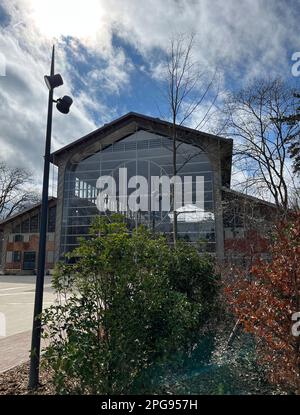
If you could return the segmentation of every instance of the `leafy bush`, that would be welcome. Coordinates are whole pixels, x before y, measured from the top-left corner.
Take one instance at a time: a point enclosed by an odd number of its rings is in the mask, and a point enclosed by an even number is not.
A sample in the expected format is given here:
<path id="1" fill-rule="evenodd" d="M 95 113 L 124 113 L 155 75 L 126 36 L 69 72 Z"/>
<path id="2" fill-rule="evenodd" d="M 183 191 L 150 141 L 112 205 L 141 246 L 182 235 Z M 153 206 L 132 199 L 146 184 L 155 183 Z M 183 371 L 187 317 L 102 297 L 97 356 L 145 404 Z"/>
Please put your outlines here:
<path id="1" fill-rule="evenodd" d="M 157 392 L 167 370 L 180 366 L 185 357 L 195 346 L 213 303 L 217 297 L 218 278 L 214 275 L 212 261 L 205 257 L 202 260 L 195 249 L 186 244 L 181 244 L 175 249 L 170 248 L 164 237 L 154 237 L 149 231 L 141 227 L 130 235 L 122 217 L 115 216 L 111 223 L 108 218 L 99 218 L 91 228 L 89 240 L 81 240 L 80 247 L 68 256 L 73 264 L 61 264 L 57 267 L 53 282 L 54 287 L 58 294 L 59 302 L 46 310 L 43 316 L 44 334 L 49 344 L 44 353 L 46 365 L 51 368 L 54 374 L 53 381 L 58 393 L 89 394 L 114 394 L 147 393 Z"/>
<path id="2" fill-rule="evenodd" d="M 215 320 L 220 309 L 218 300 L 219 290 L 219 279 L 215 272 L 215 264 L 213 258 L 207 254 L 199 255 L 198 251 L 190 245 L 179 241 L 171 252 L 172 256 L 172 260 L 169 272 L 170 274 L 170 283 L 174 289 L 186 295 L 189 301 L 193 303 L 201 304 L 202 308 L 200 316 L 202 324 L 211 320 Z"/>
<path id="3" fill-rule="evenodd" d="M 300 338 L 293 335 L 292 328 L 293 323 L 292 316 L 299 311 L 300 298 L 300 211 L 277 224 L 273 244 L 270 250 L 271 256 L 271 261 L 258 259 L 251 269 L 251 279 L 248 274 L 239 273 L 243 278 L 236 279 L 225 291 L 230 306 L 246 332 L 252 334 L 256 341 L 257 356 L 259 364 L 267 371 L 269 381 L 278 388 L 282 388 L 290 393 L 300 394 Z"/>

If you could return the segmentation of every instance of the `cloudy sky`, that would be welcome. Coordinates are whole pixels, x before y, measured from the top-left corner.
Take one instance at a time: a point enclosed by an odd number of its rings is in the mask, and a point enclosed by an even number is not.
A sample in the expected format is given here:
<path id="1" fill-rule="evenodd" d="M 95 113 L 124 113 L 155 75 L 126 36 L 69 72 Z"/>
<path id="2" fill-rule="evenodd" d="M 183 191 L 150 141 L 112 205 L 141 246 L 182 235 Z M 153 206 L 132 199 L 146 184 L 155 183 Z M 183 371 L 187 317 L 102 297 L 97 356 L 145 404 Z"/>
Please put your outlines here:
<path id="1" fill-rule="evenodd" d="M 57 47 L 57 59 L 56 70 L 63 75 L 65 85 L 56 92 L 60 95 L 69 94 L 75 99 L 70 116 L 63 116 L 56 111 L 53 124 L 53 151 L 111 120 L 130 111 L 134 111 L 160 117 L 164 110 L 160 92 L 159 69 L 168 48 L 170 38 L 179 32 L 196 32 L 195 54 L 197 59 L 204 67 L 221 74 L 223 92 L 239 88 L 257 76 L 275 76 L 280 75 L 290 82 L 297 84 L 300 80 L 291 76 L 292 54 L 300 49 L 299 23 L 300 11 L 300 0 L 295 0 L 123 0 L 0 0 L 0 157 L 13 166 L 27 166 L 39 178 L 41 174 L 46 118 L 47 90 L 42 76 L 49 72 L 51 46 L 54 42 Z"/>

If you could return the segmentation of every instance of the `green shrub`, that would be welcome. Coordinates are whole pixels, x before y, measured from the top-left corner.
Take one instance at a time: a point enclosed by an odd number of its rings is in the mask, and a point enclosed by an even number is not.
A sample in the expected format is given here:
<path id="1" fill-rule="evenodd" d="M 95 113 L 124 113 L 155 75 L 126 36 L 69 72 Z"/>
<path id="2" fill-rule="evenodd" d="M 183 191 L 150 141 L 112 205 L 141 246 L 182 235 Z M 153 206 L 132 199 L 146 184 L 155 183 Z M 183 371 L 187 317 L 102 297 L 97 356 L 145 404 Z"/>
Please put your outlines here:
<path id="1" fill-rule="evenodd" d="M 46 310 L 43 316 L 44 334 L 49 344 L 44 353 L 46 365 L 52 369 L 54 382 L 57 393 L 88 394 L 113 394 L 156 393 L 168 369 L 179 367 L 190 351 L 194 348 L 217 295 L 218 279 L 214 276 L 212 262 L 206 257 L 201 259 L 196 250 L 185 244 L 181 244 L 175 249 L 170 248 L 163 236 L 155 237 L 143 226 L 130 235 L 122 217 L 114 217 L 112 223 L 106 218 L 99 218 L 91 228 L 89 240 L 81 240 L 80 246 L 69 257 L 77 260 L 72 264 L 59 264 L 52 283 L 58 294 L 59 302 Z"/>

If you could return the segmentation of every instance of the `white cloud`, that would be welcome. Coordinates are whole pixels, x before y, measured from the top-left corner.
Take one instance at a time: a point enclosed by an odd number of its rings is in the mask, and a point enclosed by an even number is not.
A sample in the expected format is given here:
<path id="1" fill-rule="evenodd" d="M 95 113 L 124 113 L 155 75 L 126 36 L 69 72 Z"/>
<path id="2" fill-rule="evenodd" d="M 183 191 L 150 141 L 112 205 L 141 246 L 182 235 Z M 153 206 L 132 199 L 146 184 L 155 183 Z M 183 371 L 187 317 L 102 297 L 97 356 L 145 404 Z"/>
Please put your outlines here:
<path id="1" fill-rule="evenodd" d="M 27 165 L 40 175 L 44 142 L 47 94 L 43 81 L 43 75 L 49 71 L 50 51 L 54 36 L 59 46 L 57 60 L 57 68 L 63 75 L 66 85 L 59 90 L 62 95 L 75 89 L 75 73 L 72 60 L 89 66 L 89 60 L 80 45 L 84 45 L 88 53 L 102 63 L 91 67 L 89 74 L 85 79 L 81 79 L 83 89 L 77 91 L 71 114 L 66 117 L 56 113 L 53 125 L 53 146 L 55 150 L 97 127 L 102 120 L 109 121 L 116 113 L 115 108 L 107 108 L 104 102 L 95 99 L 100 89 L 117 96 L 126 88 L 135 88 L 131 83 L 132 62 L 123 49 L 113 47 L 113 35 L 117 34 L 123 42 L 132 45 L 144 58 L 148 69 L 156 68 L 155 74 L 159 74 L 162 52 L 167 50 L 170 37 L 177 32 L 197 32 L 196 57 L 204 66 L 226 72 L 226 77 L 244 82 L 254 76 L 282 73 L 289 77 L 290 70 L 286 47 L 296 50 L 298 45 L 298 13 L 280 1 L 266 0 L 245 0 L 241 3 L 234 0 L 176 0 L 150 0 L 143 2 L 136 0 L 2 0 L 2 5 L 11 17 L 11 24 L 4 29 L 0 27 L 0 49 L 6 60 L 7 77 L 0 77 L 0 157 L 15 165 Z M 67 46 L 61 36 L 72 35 Z M 202 115 L 205 109 L 195 116 L 194 122 Z M 240 79 L 241 69 L 244 69 L 244 78 Z M 71 50 L 72 59 L 68 57 L 67 50 Z M 95 113 L 99 114 L 95 122 Z M 142 66 L 144 73 L 148 70 Z"/>
<path id="2" fill-rule="evenodd" d="M 169 38 L 176 32 L 189 32 L 194 31 L 197 35 L 198 46 L 197 53 L 199 59 L 206 65 L 222 69 L 225 65 L 233 71 L 235 76 L 239 76 L 236 66 L 245 66 L 247 76 L 268 74 L 279 69 L 286 70 L 286 46 L 297 47 L 298 43 L 298 17 L 292 8 L 279 1 L 261 0 L 245 0 L 241 3 L 234 0 L 216 0 L 180 1 L 166 0 L 162 2 L 158 0 L 151 0 L 142 3 L 136 0 L 127 1 L 105 0 L 106 8 L 112 11 L 114 21 L 118 22 L 116 26 L 120 35 L 136 46 L 145 56 L 154 48 L 167 48 Z"/>
<path id="3" fill-rule="evenodd" d="M 47 105 L 47 91 L 43 81 L 43 74 L 50 72 L 47 68 L 50 58 L 48 44 L 40 42 L 40 46 L 45 52 L 41 59 L 37 59 L 27 50 L 23 48 L 16 38 L 6 36 L 0 31 L 0 48 L 3 52 L 6 62 L 6 77 L 0 77 L 0 112 L 1 122 L 0 137 L 1 159 L 7 160 L 11 165 L 23 165 L 35 170 L 41 166 L 44 143 Z M 59 113 L 55 113 L 53 133 L 54 147 L 57 140 L 61 143 L 78 138 L 78 134 L 86 133 L 95 128 L 95 124 L 86 112 L 79 99 L 74 106 L 71 114 L 64 118 Z M 59 91 L 63 95 L 67 90 L 66 86 Z M 30 48 L 30 40 L 26 45 Z"/>
<path id="4" fill-rule="evenodd" d="M 245 0 L 241 3 L 234 0 L 182 0 L 149 0 L 145 3 L 138 0 L 61 0 L 16 0 L 10 2 L 9 10 L 13 10 L 16 20 L 21 19 L 22 10 L 25 17 L 40 34 L 48 39 L 65 35 L 79 38 L 87 47 L 107 58 L 112 58 L 112 36 L 115 32 L 124 40 L 137 48 L 148 60 L 152 58 L 154 50 L 167 49 L 169 39 L 174 33 L 183 32 L 189 33 L 193 31 L 197 34 L 197 56 L 201 62 L 213 68 L 230 68 L 237 77 L 242 66 L 246 71 L 246 77 L 286 69 L 287 61 L 287 47 L 298 48 L 298 16 L 294 9 L 278 0 Z M 16 2 L 19 6 L 18 13 L 13 6 Z"/>
<path id="5" fill-rule="evenodd" d="M 51 40 L 42 37 L 30 26 L 26 20 L 25 8 L 20 11 L 24 1 L 18 4 L 5 2 L 8 11 L 12 14 L 13 18 L 9 26 L 0 30 L 0 49 L 5 58 L 6 76 L 0 77 L 0 158 L 6 161 L 12 166 L 25 166 L 33 172 L 36 180 L 40 182 L 43 160 L 45 137 L 47 102 L 47 90 L 42 76 L 50 71 L 51 45 Z M 96 128 L 97 126 L 87 111 L 90 103 L 87 94 L 82 92 L 76 99 L 70 115 L 64 116 L 55 110 L 53 122 L 53 150 L 57 149 L 63 145 L 74 140 Z M 60 95 L 69 94 L 73 87 L 70 76 L 70 69 L 64 51 L 60 50 L 57 57 L 57 70 L 62 71 L 66 84 L 55 93 Z M 97 108 L 101 108 L 101 102 Z M 102 105 L 102 111 L 106 110 Z"/>
<path id="6" fill-rule="evenodd" d="M 107 64 L 103 67 L 99 68 L 95 68 L 88 73 L 88 76 L 90 83 L 99 85 L 101 89 L 111 94 L 120 94 L 120 90 L 124 88 L 125 86 L 129 86 L 130 82 L 130 73 L 134 67 L 131 63 L 126 57 L 123 50 L 117 49 L 110 56 L 107 60 Z"/>

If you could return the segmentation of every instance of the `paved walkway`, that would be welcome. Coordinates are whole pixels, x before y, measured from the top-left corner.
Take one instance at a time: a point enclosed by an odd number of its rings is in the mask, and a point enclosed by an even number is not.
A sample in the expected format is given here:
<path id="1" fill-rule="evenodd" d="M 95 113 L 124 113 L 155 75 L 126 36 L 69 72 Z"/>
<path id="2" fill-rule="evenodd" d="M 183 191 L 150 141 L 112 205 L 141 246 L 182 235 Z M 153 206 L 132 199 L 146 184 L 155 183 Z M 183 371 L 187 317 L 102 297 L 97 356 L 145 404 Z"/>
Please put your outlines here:
<path id="1" fill-rule="evenodd" d="M 17 334 L 4 338 L 0 338 L 0 374 L 16 366 L 29 360 L 29 354 L 31 342 L 31 331 L 21 333 Z"/>
<path id="2" fill-rule="evenodd" d="M 35 285 L 35 276 L 0 276 L 0 320 L 5 320 L 5 327 L 0 323 L 0 337 L 8 337 L 31 330 L 32 326 L 34 305 Z M 55 298 L 51 286 L 51 281 L 50 277 L 46 277 L 45 280 L 43 306 L 48 307 L 53 303 Z"/>
<path id="3" fill-rule="evenodd" d="M 0 276 L 0 373 L 1 373 L 29 360 L 29 354 L 31 343 L 31 332 L 34 304 L 35 280 L 35 276 Z M 44 307 L 50 306 L 54 301 L 53 291 L 51 288 L 51 277 L 45 277 L 44 300 Z"/>

